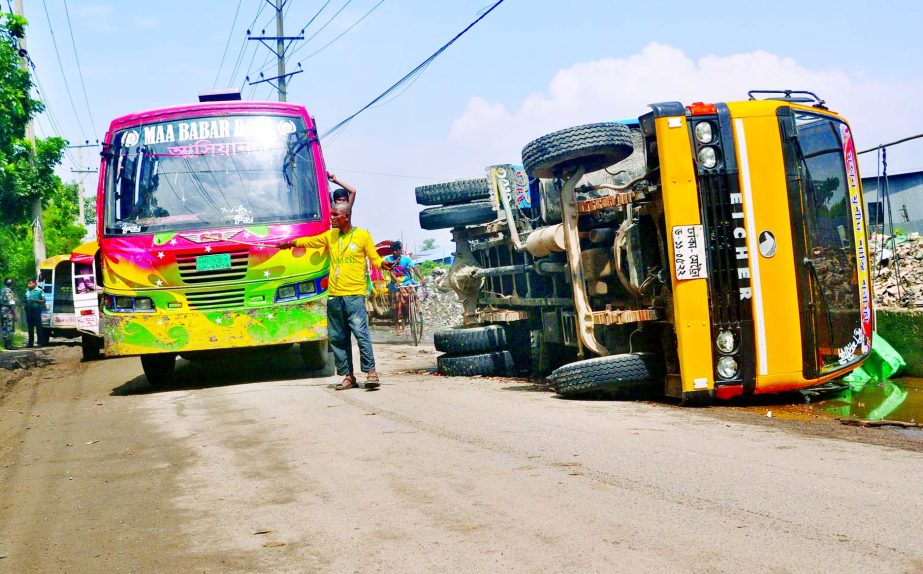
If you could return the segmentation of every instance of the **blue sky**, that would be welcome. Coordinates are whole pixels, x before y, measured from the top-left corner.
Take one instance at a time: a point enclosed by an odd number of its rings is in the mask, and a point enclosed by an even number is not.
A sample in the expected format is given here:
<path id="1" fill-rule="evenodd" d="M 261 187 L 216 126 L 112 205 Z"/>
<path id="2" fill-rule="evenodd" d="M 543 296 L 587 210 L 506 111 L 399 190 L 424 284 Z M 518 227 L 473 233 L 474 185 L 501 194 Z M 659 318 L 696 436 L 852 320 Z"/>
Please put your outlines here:
<path id="1" fill-rule="evenodd" d="M 656 2 L 507 0 L 444 53 L 412 85 L 384 105 L 368 110 L 323 146 L 329 169 L 361 190 L 353 222 L 370 229 L 377 240 L 402 236 L 411 244 L 431 236 L 446 246 L 449 234 L 418 229 L 413 188 L 426 183 L 481 176 L 485 165 L 518 161 L 522 145 L 545 133 L 571 125 L 640 116 L 653 101 L 729 101 L 745 98 L 747 89 L 786 88 L 815 90 L 852 123 L 860 149 L 923 132 L 923 42 L 918 27 L 920 8 L 910 1 L 873 2 Z M 193 101 L 201 89 L 242 85 L 247 71 L 254 77 L 271 54 L 256 42 L 245 42 L 245 31 L 263 5 L 254 30 L 275 34 L 274 11 L 262 0 L 243 0 L 228 44 L 238 0 L 133 2 L 67 0 L 80 67 L 78 71 L 62 0 L 25 0 L 29 49 L 52 112 L 64 136 L 74 143 L 102 138 L 112 118 L 128 113 Z M 305 105 L 324 131 L 361 107 L 426 58 L 494 2 L 487 0 L 385 0 L 349 32 L 314 56 L 308 58 L 377 5 L 380 0 L 332 0 L 304 34 L 309 38 L 343 6 L 343 11 L 309 42 L 294 43 L 289 67 L 301 62 L 304 72 L 291 79 L 288 100 Z M 923 144 L 900 145 L 888 151 L 890 172 L 923 170 Z M 327 0 L 287 0 L 286 34 L 298 33 Z M 875 154 L 867 154 L 861 164 L 864 176 L 876 174 Z M 46 113 L 38 120 L 38 135 L 56 134 Z M 255 89 L 254 99 L 276 99 L 265 83 Z M 232 79 L 231 72 L 243 46 L 242 68 Z M 71 160 L 67 160 L 61 174 L 70 179 Z M 64 69 L 59 67 L 51 31 Z M 266 75 L 276 74 L 272 61 Z"/>

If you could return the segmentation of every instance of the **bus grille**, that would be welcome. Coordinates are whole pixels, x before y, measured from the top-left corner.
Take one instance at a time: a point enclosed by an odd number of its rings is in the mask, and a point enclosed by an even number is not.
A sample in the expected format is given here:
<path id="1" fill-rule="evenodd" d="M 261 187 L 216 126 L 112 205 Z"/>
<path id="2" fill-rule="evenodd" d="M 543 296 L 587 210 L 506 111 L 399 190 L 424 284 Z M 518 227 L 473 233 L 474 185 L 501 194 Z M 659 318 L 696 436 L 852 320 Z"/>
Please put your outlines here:
<path id="1" fill-rule="evenodd" d="M 248 265 L 248 250 L 244 248 L 239 250 L 216 252 L 212 254 L 229 253 L 231 258 L 231 268 L 220 270 L 196 271 L 196 259 L 199 255 L 177 255 L 176 259 L 179 269 L 180 277 L 185 284 L 200 284 L 219 283 L 243 279 L 247 273 Z"/>
<path id="2" fill-rule="evenodd" d="M 245 297 L 245 288 L 233 288 L 201 293 L 188 293 L 186 296 L 189 308 L 195 310 L 203 310 L 222 309 L 243 306 Z"/>

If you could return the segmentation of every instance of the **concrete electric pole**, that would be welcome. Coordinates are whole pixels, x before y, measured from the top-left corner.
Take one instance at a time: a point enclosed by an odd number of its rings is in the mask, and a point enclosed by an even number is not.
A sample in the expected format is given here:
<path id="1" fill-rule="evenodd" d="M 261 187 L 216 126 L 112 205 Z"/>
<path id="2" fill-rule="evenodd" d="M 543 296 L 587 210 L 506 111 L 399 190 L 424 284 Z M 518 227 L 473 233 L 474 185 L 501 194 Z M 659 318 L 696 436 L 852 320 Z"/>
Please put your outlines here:
<path id="1" fill-rule="evenodd" d="M 261 71 L 259 80 L 251 82 L 248 75 L 246 79 L 250 86 L 267 82 L 278 90 L 278 99 L 281 103 L 286 101 L 287 93 L 287 78 L 302 72 L 300 62 L 297 71 L 286 73 L 285 53 L 292 41 L 304 39 L 303 31 L 297 36 L 284 36 L 283 8 L 288 0 L 281 0 L 277 3 L 270 0 L 264 0 L 276 10 L 276 20 L 277 36 L 266 36 L 263 29 L 260 36 L 251 36 L 248 29 L 248 40 L 259 41 L 277 56 L 277 77 L 266 78 Z M 266 42 L 275 40 L 275 48 Z"/>
<path id="2" fill-rule="evenodd" d="M 46 249 L 42 222 L 43 216 L 41 198 L 37 193 L 31 199 L 31 208 L 33 220 L 32 224 L 33 230 L 33 248 L 35 268 L 37 275 L 39 263 L 46 258 Z M 29 72 L 29 62 L 25 34 L 19 41 L 21 67 Z M 34 150 L 35 136 L 33 123 L 31 117 L 26 126 L 25 137 L 32 144 L 33 148 L 30 152 L 30 158 L 34 161 Z M 15 14 L 24 17 L 23 0 L 15 0 Z"/>
<path id="3" fill-rule="evenodd" d="M 98 143 L 92 144 L 87 141 L 84 144 L 67 146 L 72 149 L 78 149 L 78 160 L 77 169 L 71 169 L 72 173 L 77 174 L 79 221 L 81 227 L 87 228 L 87 224 L 85 220 L 85 190 L 84 185 L 87 174 L 94 174 L 98 173 L 98 169 L 84 169 L 84 155 L 85 149 L 99 147 Z"/>

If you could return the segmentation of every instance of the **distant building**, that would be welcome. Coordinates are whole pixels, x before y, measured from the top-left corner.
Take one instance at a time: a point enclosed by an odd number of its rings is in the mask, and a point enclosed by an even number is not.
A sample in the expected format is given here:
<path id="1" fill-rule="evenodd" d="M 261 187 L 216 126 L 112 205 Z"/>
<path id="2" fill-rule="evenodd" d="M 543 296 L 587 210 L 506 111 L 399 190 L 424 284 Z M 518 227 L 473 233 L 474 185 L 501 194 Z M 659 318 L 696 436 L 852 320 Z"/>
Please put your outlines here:
<path id="1" fill-rule="evenodd" d="M 862 179 L 864 195 L 868 209 L 868 221 L 872 230 L 882 229 L 888 231 L 892 222 L 895 229 L 900 228 L 907 234 L 914 231 L 923 233 L 923 171 L 912 172 L 888 176 L 886 189 L 883 178 L 875 177 L 867 177 Z M 889 202 L 879 192 L 879 187 L 888 191 Z M 890 218 L 888 214 L 889 209 L 888 204 L 890 202 Z"/>
<path id="2" fill-rule="evenodd" d="M 413 258 L 415 263 L 430 262 L 435 262 L 447 264 L 452 264 L 454 260 L 454 246 L 450 247 L 439 247 L 416 254 Z"/>

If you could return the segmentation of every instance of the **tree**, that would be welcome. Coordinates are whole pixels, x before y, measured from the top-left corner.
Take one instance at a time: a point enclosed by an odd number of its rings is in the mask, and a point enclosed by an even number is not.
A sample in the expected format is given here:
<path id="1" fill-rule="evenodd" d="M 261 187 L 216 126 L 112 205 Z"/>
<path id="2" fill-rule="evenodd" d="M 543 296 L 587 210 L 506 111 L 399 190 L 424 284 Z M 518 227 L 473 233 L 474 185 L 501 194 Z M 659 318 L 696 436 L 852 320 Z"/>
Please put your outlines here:
<path id="1" fill-rule="evenodd" d="M 68 252 L 76 246 L 84 231 L 73 223 L 76 217 L 76 192 L 68 189 L 54 173 L 55 166 L 59 164 L 67 143 L 63 138 L 54 137 L 32 141 L 25 138 L 26 126 L 32 117 L 43 110 L 43 103 L 31 97 L 32 80 L 29 72 L 21 67 L 19 43 L 25 32 L 26 20 L 20 16 L 8 14 L 0 25 L 0 276 L 11 276 L 23 285 L 25 280 L 35 274 L 32 252 L 31 203 L 37 196 L 48 209 L 43 215 L 47 245 L 56 249 L 50 253 Z"/>
<path id="2" fill-rule="evenodd" d="M 424 239 L 420 246 L 420 251 L 423 252 L 428 251 L 434 249 L 438 246 L 435 239 L 431 238 L 426 238 L 428 239 Z"/>

